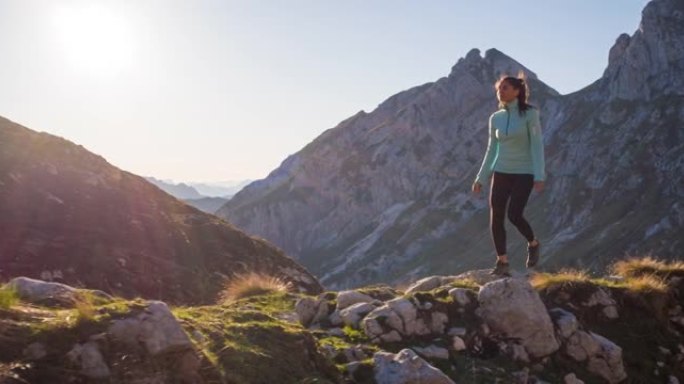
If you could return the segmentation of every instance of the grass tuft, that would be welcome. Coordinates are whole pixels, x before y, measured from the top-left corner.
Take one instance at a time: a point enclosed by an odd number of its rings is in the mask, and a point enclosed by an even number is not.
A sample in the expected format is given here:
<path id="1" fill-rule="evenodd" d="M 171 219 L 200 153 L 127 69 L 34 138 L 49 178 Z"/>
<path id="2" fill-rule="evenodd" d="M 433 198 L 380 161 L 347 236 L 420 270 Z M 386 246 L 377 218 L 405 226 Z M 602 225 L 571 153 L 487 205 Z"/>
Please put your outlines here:
<path id="1" fill-rule="evenodd" d="M 278 292 L 288 292 L 292 290 L 292 284 L 280 278 L 259 273 L 252 272 L 247 274 L 237 276 L 225 284 L 220 296 L 219 301 L 223 303 L 229 303 L 244 298 Z"/>
<path id="2" fill-rule="evenodd" d="M 615 274 L 628 278 L 654 275 L 666 279 L 672 276 L 684 276 L 684 261 L 676 261 L 670 262 L 656 259 L 650 256 L 644 257 L 633 257 L 625 260 L 621 260 L 616 262 L 610 266 L 610 271 Z"/>
<path id="3" fill-rule="evenodd" d="M 561 285 L 565 286 L 572 285 L 577 285 L 591 283 L 591 279 L 586 271 L 582 270 L 568 269 L 564 269 L 556 273 L 540 273 L 534 274 L 530 280 L 531 285 L 538 290 L 543 290 L 552 286 Z"/>
<path id="4" fill-rule="evenodd" d="M 666 283 L 661 277 L 654 275 L 646 275 L 642 276 L 629 278 L 624 281 L 626 288 L 633 292 L 642 293 L 653 292 L 660 293 L 664 293 L 668 292 L 669 287 Z"/>
<path id="5" fill-rule="evenodd" d="M 3 286 L 5 287 L 0 287 L 0 309 L 9 309 L 19 302 L 19 298 L 17 293 L 14 288 L 7 286 Z"/>

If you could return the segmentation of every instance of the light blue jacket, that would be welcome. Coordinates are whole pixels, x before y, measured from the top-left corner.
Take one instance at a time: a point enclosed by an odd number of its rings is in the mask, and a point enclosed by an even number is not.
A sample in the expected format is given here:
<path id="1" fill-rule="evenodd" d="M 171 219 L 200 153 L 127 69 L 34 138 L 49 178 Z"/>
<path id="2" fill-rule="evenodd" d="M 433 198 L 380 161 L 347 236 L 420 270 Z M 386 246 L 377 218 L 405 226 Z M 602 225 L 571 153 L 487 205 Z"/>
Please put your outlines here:
<path id="1" fill-rule="evenodd" d="M 543 143 L 538 109 L 530 107 L 521 117 L 519 113 L 517 98 L 491 115 L 489 121 L 489 139 L 485 155 L 482 164 L 475 181 L 481 184 L 488 180 L 493 171 L 518 174 L 532 174 L 535 181 L 543 181 L 545 177 L 545 171 Z"/>

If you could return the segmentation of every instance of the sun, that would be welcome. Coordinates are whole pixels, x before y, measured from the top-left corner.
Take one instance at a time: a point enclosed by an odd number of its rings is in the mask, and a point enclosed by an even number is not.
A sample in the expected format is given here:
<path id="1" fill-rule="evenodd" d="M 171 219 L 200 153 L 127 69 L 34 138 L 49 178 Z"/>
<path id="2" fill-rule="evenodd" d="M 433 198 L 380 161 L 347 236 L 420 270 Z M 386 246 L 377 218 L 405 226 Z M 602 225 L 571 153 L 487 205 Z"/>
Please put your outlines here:
<path id="1" fill-rule="evenodd" d="M 117 13 L 112 9 L 96 4 L 80 6 L 64 7 L 56 9 L 54 16 L 55 35 L 63 52 L 65 58 L 79 69 L 98 75 L 115 74 L 127 68 L 131 63 L 133 56 L 133 42 L 130 24 L 123 15 Z"/>

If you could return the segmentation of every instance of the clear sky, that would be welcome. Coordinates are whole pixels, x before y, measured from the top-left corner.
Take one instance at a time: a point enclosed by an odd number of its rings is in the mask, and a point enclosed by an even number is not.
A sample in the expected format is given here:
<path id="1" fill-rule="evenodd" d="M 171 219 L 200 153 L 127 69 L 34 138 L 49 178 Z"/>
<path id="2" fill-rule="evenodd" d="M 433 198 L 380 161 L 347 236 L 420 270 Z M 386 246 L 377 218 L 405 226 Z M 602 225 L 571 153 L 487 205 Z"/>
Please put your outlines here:
<path id="1" fill-rule="evenodd" d="M 534 71 L 542 81 L 564 94 L 579 90 L 600 77 L 607 64 L 608 52 L 620 33 L 634 34 L 647 0 L 528 0 L 511 1 L 489 0 L 337 0 L 197 0 L 64 1 L 52 0 L 0 0 L 0 115 L 32 129 L 64 137 L 106 158 L 110 163 L 137 174 L 178 181 L 213 181 L 263 178 L 288 156 L 360 109 L 369 112 L 392 94 L 446 76 L 455 62 L 473 48 L 497 48 Z"/>

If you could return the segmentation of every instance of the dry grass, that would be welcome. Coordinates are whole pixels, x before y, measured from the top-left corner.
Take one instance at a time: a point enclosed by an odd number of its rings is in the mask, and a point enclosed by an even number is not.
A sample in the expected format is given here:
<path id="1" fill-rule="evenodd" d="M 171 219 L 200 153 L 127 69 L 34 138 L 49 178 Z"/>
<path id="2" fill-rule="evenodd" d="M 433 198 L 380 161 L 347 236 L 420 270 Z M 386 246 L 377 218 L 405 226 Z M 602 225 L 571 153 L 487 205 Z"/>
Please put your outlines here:
<path id="1" fill-rule="evenodd" d="M 15 289 L 11 287 L 5 286 L 0 288 L 0 309 L 10 309 L 19 302 L 19 298 Z"/>
<path id="2" fill-rule="evenodd" d="M 629 278 L 645 276 L 657 276 L 661 278 L 667 278 L 674 275 L 684 276 L 684 261 L 670 261 L 659 260 L 650 256 L 645 257 L 635 257 L 618 261 L 611 265 L 610 270 L 611 272 L 624 277 Z"/>
<path id="3" fill-rule="evenodd" d="M 582 270 L 568 269 L 564 269 L 556 273 L 541 273 L 535 274 L 531 277 L 530 282 L 533 287 L 538 290 L 543 290 L 552 286 L 561 285 L 565 286 L 572 285 L 587 284 L 592 282 L 587 272 Z"/>
<path id="4" fill-rule="evenodd" d="M 625 275 L 619 274 L 625 278 L 619 280 L 615 280 L 604 278 L 594 278 L 589 275 L 587 271 L 570 269 L 566 269 L 556 273 L 541 273 L 533 275 L 530 282 L 535 289 L 539 290 L 543 290 L 553 286 L 576 287 L 592 285 L 606 287 L 624 289 L 638 293 L 643 293 L 652 292 L 663 293 L 667 292 L 669 288 L 663 277 L 657 273 L 646 274 L 646 270 L 642 268 L 640 273 L 629 272 Z M 620 264 L 620 268 L 627 265 L 631 268 L 638 264 L 631 262 L 633 264 Z M 632 269 L 626 269 L 629 271 L 635 271 Z M 619 271 L 625 271 L 624 268 Z"/>
<path id="5" fill-rule="evenodd" d="M 624 283 L 625 287 L 631 291 L 639 293 L 653 292 L 662 293 L 666 293 L 669 288 L 665 281 L 661 278 L 655 275 L 646 275 L 642 276 L 625 279 Z"/>
<path id="6" fill-rule="evenodd" d="M 247 274 L 236 276 L 225 284 L 219 299 L 222 303 L 235 301 L 243 298 L 277 292 L 287 292 L 292 290 L 292 284 L 280 278 L 259 273 L 252 272 Z"/>

